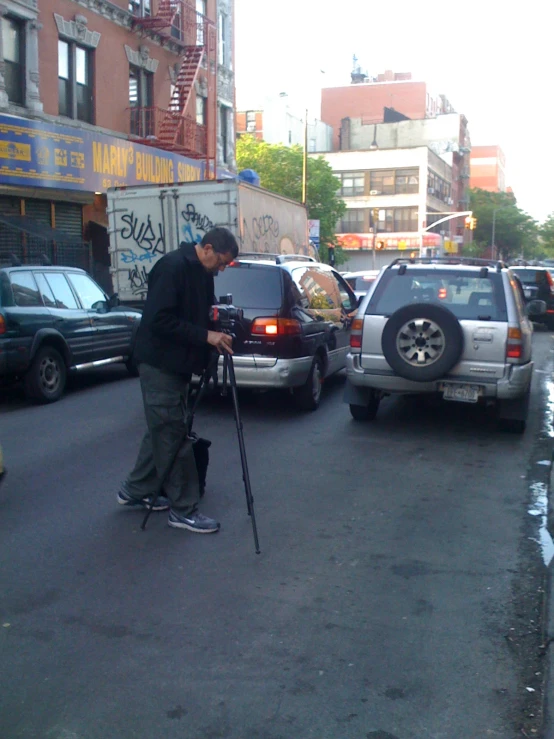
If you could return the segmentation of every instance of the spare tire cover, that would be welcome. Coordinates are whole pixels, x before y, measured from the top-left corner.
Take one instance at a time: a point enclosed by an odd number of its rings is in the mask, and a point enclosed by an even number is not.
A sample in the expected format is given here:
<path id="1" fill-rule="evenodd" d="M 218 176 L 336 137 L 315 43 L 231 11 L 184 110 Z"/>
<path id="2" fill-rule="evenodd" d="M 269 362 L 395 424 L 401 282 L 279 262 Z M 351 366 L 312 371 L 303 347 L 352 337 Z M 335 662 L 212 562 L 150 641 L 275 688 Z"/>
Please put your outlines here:
<path id="1" fill-rule="evenodd" d="M 443 306 L 424 303 L 417 303 L 403 306 L 393 314 L 385 325 L 382 336 L 382 351 L 388 363 L 398 375 L 412 381 L 427 382 L 441 378 L 457 363 L 463 350 L 464 342 L 463 332 L 459 322 L 452 312 Z"/>

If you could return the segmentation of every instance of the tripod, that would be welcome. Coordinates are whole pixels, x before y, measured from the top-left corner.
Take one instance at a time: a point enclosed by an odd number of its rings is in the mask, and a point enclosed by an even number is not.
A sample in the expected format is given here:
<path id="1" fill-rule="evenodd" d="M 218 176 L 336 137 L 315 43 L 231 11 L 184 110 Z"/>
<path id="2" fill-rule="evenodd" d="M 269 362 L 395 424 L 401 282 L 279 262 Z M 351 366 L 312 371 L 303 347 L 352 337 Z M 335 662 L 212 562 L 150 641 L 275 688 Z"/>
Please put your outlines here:
<path id="1" fill-rule="evenodd" d="M 247 462 L 242 423 L 239 406 L 235 372 L 232 355 L 227 352 L 223 352 L 223 372 L 222 395 L 226 395 L 228 386 L 230 387 L 234 410 L 234 415 L 236 424 L 248 513 L 251 519 L 256 554 L 260 553 L 253 499 Z M 141 525 L 141 529 L 145 530 L 146 524 L 159 497 L 163 491 L 163 487 L 170 473 L 179 451 L 187 439 L 191 435 L 195 412 L 209 382 L 212 376 L 217 377 L 219 354 L 215 354 L 202 375 L 190 410 L 185 416 L 182 436 L 167 467 L 160 476 L 158 485 Z"/>

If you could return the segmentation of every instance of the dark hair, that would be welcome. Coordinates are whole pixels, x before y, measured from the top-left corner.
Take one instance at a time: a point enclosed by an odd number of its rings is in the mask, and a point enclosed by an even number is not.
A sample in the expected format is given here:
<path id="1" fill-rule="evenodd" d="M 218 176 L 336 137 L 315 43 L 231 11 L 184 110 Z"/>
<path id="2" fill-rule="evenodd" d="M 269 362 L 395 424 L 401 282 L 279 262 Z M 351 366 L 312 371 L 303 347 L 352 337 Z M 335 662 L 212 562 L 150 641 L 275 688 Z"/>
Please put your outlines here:
<path id="1" fill-rule="evenodd" d="M 201 244 L 202 247 L 209 243 L 213 248 L 214 252 L 221 254 L 231 254 L 233 258 L 237 257 L 239 250 L 238 244 L 233 234 L 228 229 L 221 227 L 215 227 L 206 233 L 202 239 Z"/>

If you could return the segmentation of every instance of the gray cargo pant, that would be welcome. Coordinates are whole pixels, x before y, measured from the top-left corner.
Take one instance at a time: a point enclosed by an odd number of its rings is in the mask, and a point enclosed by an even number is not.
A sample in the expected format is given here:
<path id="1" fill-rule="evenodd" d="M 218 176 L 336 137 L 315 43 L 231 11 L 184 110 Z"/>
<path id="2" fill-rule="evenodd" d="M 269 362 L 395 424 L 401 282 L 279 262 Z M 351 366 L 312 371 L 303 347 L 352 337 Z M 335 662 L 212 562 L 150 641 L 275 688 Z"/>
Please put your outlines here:
<path id="1" fill-rule="evenodd" d="M 135 465 L 124 484 L 125 491 L 138 500 L 154 493 L 164 472 L 172 459 L 183 433 L 189 384 L 183 376 L 166 373 L 150 365 L 140 364 L 139 371 L 146 421 L 148 429 L 142 441 Z M 198 475 L 191 441 L 187 440 L 180 448 L 170 473 L 164 484 L 164 495 L 169 498 L 171 509 L 178 511 L 182 515 L 187 515 L 196 509 L 200 496 Z"/>

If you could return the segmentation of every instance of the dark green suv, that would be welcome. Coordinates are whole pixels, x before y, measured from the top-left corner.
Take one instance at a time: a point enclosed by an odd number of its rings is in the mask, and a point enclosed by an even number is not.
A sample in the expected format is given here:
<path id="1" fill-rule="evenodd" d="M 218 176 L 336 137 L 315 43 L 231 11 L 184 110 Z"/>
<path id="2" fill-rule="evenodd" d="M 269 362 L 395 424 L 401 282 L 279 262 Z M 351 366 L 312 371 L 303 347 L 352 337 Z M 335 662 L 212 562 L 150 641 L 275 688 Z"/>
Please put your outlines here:
<path id="1" fill-rule="evenodd" d="M 45 403 L 57 401 L 63 394 L 68 372 L 81 370 L 110 363 L 125 362 L 130 374 L 136 374 L 136 366 L 133 360 L 133 347 L 141 313 L 135 310 L 120 307 L 116 296 L 109 298 L 91 277 L 82 269 L 57 266 L 26 266 L 0 267 L 0 379 L 8 382 L 22 378 L 27 396 L 38 402 Z"/>

